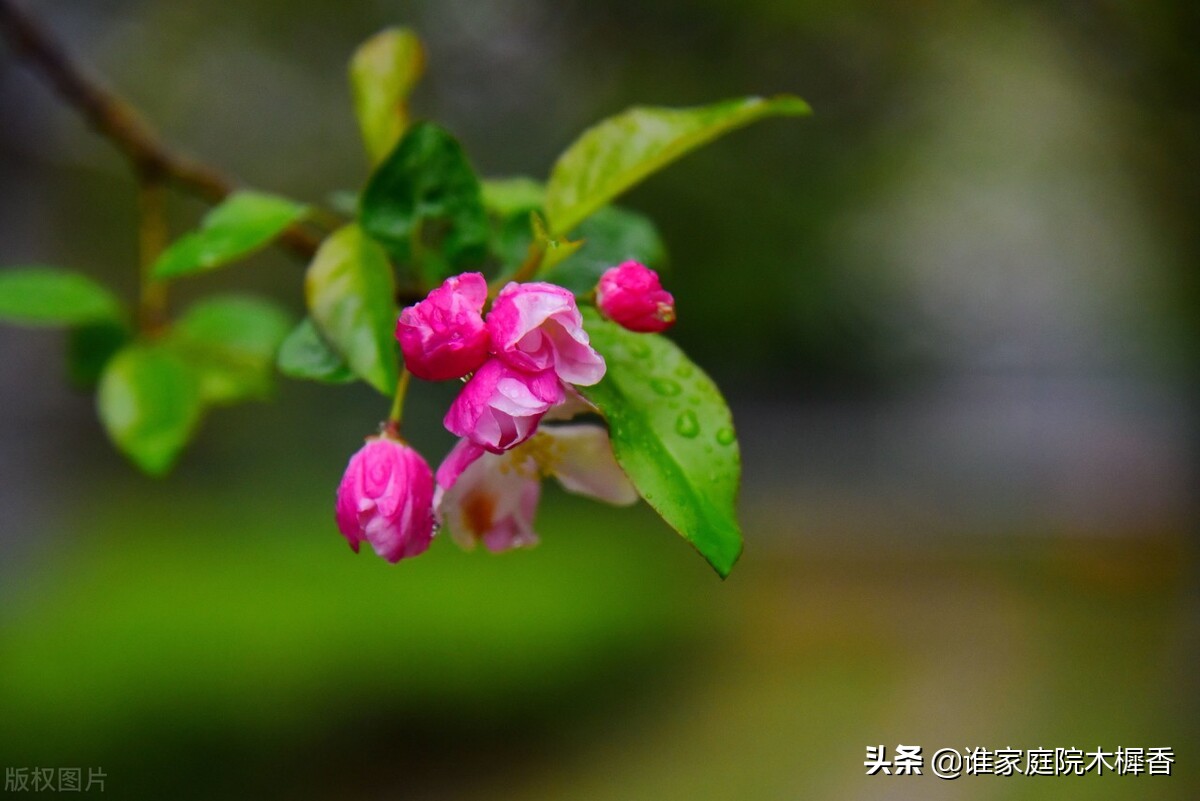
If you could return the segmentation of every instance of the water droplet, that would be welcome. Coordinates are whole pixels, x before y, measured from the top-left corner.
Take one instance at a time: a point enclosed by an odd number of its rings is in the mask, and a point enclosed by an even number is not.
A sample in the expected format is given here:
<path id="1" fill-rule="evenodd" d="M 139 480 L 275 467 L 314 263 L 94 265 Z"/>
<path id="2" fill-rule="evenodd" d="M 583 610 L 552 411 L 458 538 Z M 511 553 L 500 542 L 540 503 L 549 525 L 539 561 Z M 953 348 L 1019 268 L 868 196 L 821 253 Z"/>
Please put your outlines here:
<path id="1" fill-rule="evenodd" d="M 676 375 L 681 378 L 689 378 L 694 372 L 694 368 L 689 364 L 684 363 L 678 366 L 675 371 Z"/>
<path id="2" fill-rule="evenodd" d="M 697 396 L 693 395 L 688 398 L 689 403 L 690 403 L 694 406 L 699 406 L 702 400 Z"/>
<path id="3" fill-rule="evenodd" d="M 723 427 L 717 431 L 716 438 L 717 442 L 722 445 L 730 445 L 735 441 L 736 437 L 735 433 L 732 428 Z"/>
<path id="4" fill-rule="evenodd" d="M 671 400 L 669 403 L 669 407 L 673 409 L 675 409 L 679 408 L 679 402 L 675 400 Z"/>
<path id="5" fill-rule="evenodd" d="M 650 383 L 653 390 L 659 394 L 665 396 L 673 396 L 678 395 L 682 391 L 680 385 L 676 382 L 670 379 L 660 378 L 654 378 Z"/>
<path id="6" fill-rule="evenodd" d="M 681 413 L 677 418 L 675 428 L 679 435 L 689 438 L 694 438 L 699 434 L 700 428 L 699 420 L 693 411 L 689 409 Z"/>
<path id="7" fill-rule="evenodd" d="M 648 345 L 641 341 L 636 340 L 629 345 L 629 349 L 633 356 L 639 358 L 647 358 L 650 354 L 650 350 Z"/>

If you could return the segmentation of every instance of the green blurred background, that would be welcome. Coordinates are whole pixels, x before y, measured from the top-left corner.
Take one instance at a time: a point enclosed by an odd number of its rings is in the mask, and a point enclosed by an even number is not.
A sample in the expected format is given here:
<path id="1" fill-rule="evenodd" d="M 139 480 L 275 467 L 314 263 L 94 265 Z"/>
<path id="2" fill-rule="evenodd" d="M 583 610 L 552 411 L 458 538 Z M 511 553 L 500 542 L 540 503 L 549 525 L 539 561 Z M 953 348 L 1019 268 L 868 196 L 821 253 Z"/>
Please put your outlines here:
<path id="1" fill-rule="evenodd" d="M 1200 262 L 1200 14 L 1194 4 L 1067 0 L 873 4 L 772 0 L 632 3 L 211 0 L 202 4 L 117 0 L 28 0 L 27 6 L 177 144 L 257 187 L 316 202 L 366 176 L 343 70 L 356 43 L 387 24 L 413 25 L 428 44 L 429 71 L 414 108 L 457 134 L 483 174 L 545 176 L 555 156 L 588 124 L 634 103 L 688 105 L 746 93 L 798 92 L 815 106 L 813 119 L 764 122 L 685 159 L 624 199 L 659 222 L 672 258 L 666 281 L 679 303 L 675 337 L 726 389 L 743 442 L 745 557 L 725 583 L 645 508 L 608 510 L 550 491 L 537 521 L 543 544 L 526 554 L 464 554 L 443 538 L 422 558 L 397 565 L 349 553 L 332 522 L 333 490 L 349 455 L 387 409 L 371 390 L 282 382 L 275 402 L 216 411 L 173 475 L 159 483 L 140 477 L 108 447 L 89 398 L 66 388 L 60 334 L 0 328 L 0 766 L 102 768 L 115 798 L 486 799 L 1190 799 L 1198 796 L 1200 618 L 1196 563 Z M 1 46 L 0 62 L 0 264 L 47 263 L 75 267 L 134 292 L 135 192 L 121 160 Z M 951 748 L 1172 746 L 1174 777 L 865 777 L 866 745 Z M 174 304 L 225 288 L 249 288 L 301 310 L 300 264 L 270 252 L 239 268 L 181 283 Z M 451 390 L 423 385 L 412 402 L 413 439 L 433 458 L 450 445 L 438 422 Z M 178 231 L 204 209 L 183 198 L 172 209 Z"/>

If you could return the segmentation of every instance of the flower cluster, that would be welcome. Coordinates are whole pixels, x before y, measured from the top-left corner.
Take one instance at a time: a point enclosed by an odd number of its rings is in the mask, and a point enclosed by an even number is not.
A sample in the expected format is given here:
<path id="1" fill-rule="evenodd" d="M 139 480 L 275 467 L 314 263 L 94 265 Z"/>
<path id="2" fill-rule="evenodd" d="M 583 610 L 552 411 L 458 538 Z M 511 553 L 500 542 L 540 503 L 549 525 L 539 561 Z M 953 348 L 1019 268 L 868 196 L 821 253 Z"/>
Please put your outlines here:
<path id="1" fill-rule="evenodd" d="M 597 384 L 607 372 L 604 358 L 591 347 L 574 294 L 559 286 L 545 282 L 510 283 L 498 292 L 485 315 L 489 288 L 482 273 L 466 273 L 449 278 L 420 302 L 401 311 L 395 331 L 409 373 L 429 381 L 462 379 L 465 383 L 444 417 L 445 429 L 461 438 L 438 469 L 435 478 L 426 461 L 391 429 L 372 439 L 352 458 L 338 491 L 336 522 L 355 551 L 364 540 L 391 562 L 426 551 L 438 523 L 447 524 L 457 542 L 469 548 L 481 541 L 491 552 L 531 545 L 537 540 L 532 525 L 543 477 L 554 476 L 566 490 L 616 504 L 632 504 L 638 494 L 615 461 L 607 432 L 601 425 L 580 424 L 540 427 L 542 420 L 565 420 L 592 408 L 573 387 Z M 634 331 L 662 331 L 674 321 L 674 302 L 652 270 L 631 261 L 606 271 L 596 289 L 596 304 L 604 316 Z"/>

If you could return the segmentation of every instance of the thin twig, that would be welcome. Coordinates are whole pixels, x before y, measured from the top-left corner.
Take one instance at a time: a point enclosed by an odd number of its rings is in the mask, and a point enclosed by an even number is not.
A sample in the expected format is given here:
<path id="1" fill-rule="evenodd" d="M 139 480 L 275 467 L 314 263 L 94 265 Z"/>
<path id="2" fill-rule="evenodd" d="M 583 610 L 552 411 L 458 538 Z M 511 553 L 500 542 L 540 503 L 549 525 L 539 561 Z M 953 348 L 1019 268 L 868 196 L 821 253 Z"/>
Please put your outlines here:
<path id="1" fill-rule="evenodd" d="M 138 197 L 139 217 L 139 238 L 140 286 L 138 310 L 138 328 L 146 333 L 160 330 L 167 322 L 167 284 L 153 277 L 152 272 L 155 263 L 168 243 L 168 234 L 165 205 L 165 187 L 159 174 L 148 174 L 140 176 Z"/>
<path id="2" fill-rule="evenodd" d="M 129 103 L 90 78 L 56 41 L 31 17 L 10 0 L 0 0 L 0 26 L 7 34 L 17 53 L 37 69 L 64 102 L 80 111 L 92 128 L 122 151 L 140 180 L 161 178 L 212 203 L 220 202 L 236 188 L 234 182 L 209 166 L 169 149 Z M 281 243 L 306 260 L 311 258 L 321 241 L 308 231 L 294 225 L 281 237 Z"/>

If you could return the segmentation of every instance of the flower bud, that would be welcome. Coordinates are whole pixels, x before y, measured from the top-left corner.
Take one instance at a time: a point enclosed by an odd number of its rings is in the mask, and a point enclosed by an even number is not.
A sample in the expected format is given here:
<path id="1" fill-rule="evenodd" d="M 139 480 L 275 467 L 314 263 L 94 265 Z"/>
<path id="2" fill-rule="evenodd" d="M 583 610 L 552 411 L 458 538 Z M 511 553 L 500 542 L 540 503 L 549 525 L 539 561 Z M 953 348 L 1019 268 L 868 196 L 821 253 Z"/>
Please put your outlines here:
<path id="1" fill-rule="evenodd" d="M 432 381 L 460 378 L 477 369 L 488 356 L 488 332 L 481 315 L 487 296 L 487 283 L 481 273 L 466 273 L 447 279 L 441 286 L 435 289 L 423 300 L 401 311 L 396 328 L 396 333 L 408 370 L 419 378 Z"/>
<path id="2" fill-rule="evenodd" d="M 606 271 L 601 277 L 596 290 L 596 304 L 603 315 L 630 330 L 638 332 L 661 332 L 673 325 L 676 319 L 673 296 L 662 288 L 656 272 L 635 261 L 628 261 Z"/>
<path id="3" fill-rule="evenodd" d="M 433 499 L 434 485 L 432 470 L 420 454 L 400 441 L 386 437 L 371 437 L 351 459 L 337 491 L 336 516 L 338 527 L 354 551 L 358 552 L 360 542 L 368 541 L 377 554 L 391 562 L 420 554 L 428 548 L 434 531 Z"/>

